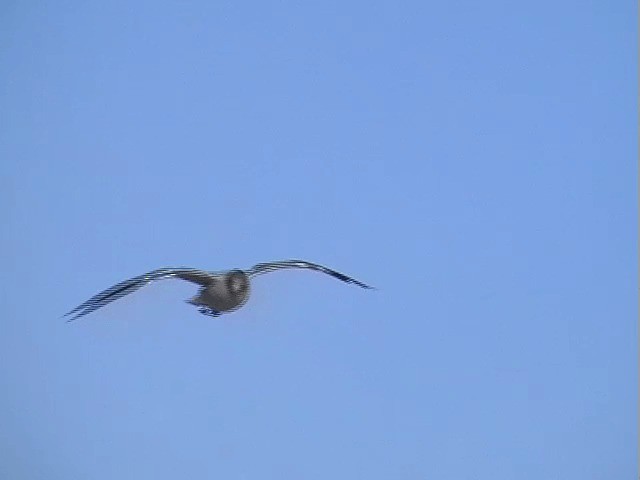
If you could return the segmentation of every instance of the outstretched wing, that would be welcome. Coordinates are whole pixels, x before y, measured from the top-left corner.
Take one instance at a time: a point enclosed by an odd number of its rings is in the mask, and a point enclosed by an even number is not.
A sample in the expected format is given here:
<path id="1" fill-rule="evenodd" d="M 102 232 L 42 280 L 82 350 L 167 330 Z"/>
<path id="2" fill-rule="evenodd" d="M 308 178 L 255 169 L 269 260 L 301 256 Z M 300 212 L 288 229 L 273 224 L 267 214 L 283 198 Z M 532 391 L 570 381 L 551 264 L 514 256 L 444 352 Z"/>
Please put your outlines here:
<path id="1" fill-rule="evenodd" d="M 344 282 L 354 284 L 366 289 L 371 289 L 375 288 L 353 278 L 324 266 L 301 260 L 285 260 L 273 262 L 260 263 L 250 268 L 246 273 L 250 276 L 254 276 L 271 272 L 276 270 L 292 268 L 309 269 L 322 272 L 332 276 Z"/>
<path id="2" fill-rule="evenodd" d="M 181 268 L 163 268 L 152 271 L 121 282 L 97 294 L 64 315 L 64 317 L 74 315 L 67 321 L 69 322 L 88 314 L 116 300 L 137 290 L 153 281 L 170 278 L 178 278 L 204 286 L 210 284 L 216 276 L 211 273 L 196 269 L 179 267 Z"/>

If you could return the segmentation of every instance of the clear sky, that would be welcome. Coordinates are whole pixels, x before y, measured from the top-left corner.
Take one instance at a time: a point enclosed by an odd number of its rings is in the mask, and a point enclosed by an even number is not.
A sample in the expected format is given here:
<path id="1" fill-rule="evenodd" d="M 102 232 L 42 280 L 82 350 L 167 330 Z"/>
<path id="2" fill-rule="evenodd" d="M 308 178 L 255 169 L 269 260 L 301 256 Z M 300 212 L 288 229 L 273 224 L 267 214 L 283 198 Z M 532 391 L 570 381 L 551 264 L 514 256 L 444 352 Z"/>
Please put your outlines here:
<path id="1" fill-rule="evenodd" d="M 396 2 L 58 1 L 3 2 L 0 10 L 0 249 L 4 253 L 0 292 L 0 478 L 5 479 L 490 479 L 629 479 L 637 477 L 637 80 L 637 2 L 511 1 Z M 197 289 L 179 281 L 160 281 L 70 325 L 60 315 L 110 284 L 161 266 L 189 266 L 218 271 L 286 257 L 321 262 L 379 288 L 370 292 L 309 271 L 277 272 L 256 279 L 248 306 L 216 320 L 183 303 Z"/>

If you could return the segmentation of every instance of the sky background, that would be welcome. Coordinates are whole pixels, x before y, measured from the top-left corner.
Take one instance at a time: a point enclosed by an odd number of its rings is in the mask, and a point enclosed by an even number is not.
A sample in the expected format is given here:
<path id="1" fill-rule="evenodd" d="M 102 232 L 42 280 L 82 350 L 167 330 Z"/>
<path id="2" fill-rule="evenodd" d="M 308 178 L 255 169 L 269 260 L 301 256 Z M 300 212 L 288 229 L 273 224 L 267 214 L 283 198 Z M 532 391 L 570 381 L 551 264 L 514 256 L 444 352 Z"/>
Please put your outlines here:
<path id="1" fill-rule="evenodd" d="M 1 3 L 0 14 L 0 249 L 3 253 L 0 300 L 0 478 L 7 479 L 432 479 L 637 479 L 637 24 L 637 2 L 550 1 L 276 2 L 37 1 Z M 70 325 L 60 316 L 93 294 L 123 279 L 163 266 L 190 266 L 219 271 L 289 257 L 323 263 L 379 288 L 368 292 L 310 271 L 278 272 L 256 279 L 249 304 L 237 312 L 212 320 L 183 302 L 196 288 L 177 281 L 158 282 Z"/>

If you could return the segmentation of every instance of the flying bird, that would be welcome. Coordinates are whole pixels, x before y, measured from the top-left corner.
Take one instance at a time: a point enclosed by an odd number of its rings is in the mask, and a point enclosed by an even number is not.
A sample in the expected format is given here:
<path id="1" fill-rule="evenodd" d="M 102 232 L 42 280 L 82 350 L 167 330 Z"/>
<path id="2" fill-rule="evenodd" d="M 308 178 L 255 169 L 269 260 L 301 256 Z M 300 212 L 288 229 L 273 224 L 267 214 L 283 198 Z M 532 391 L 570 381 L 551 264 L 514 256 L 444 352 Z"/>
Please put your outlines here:
<path id="1" fill-rule="evenodd" d="M 64 315 L 69 317 L 68 322 L 78 319 L 124 296 L 134 292 L 146 285 L 157 280 L 176 278 L 200 285 L 199 293 L 185 302 L 197 306 L 200 313 L 214 317 L 233 311 L 243 306 L 248 299 L 250 292 L 250 282 L 253 277 L 278 270 L 294 268 L 315 270 L 332 276 L 344 282 L 357 285 L 362 288 L 369 289 L 373 287 L 341 273 L 321 265 L 301 260 L 286 260 L 257 264 L 246 270 L 235 269 L 221 272 L 206 271 L 187 267 L 167 268 L 161 268 L 123 281 L 97 294 Z"/>

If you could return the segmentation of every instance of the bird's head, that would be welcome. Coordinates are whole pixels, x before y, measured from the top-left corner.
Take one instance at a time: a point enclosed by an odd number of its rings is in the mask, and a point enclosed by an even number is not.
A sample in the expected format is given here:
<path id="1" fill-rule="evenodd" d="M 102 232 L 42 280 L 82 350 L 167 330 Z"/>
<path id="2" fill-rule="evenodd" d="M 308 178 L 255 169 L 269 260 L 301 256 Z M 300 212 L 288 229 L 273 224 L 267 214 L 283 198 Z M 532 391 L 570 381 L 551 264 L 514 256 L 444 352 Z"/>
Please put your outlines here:
<path id="1" fill-rule="evenodd" d="M 226 275 L 225 279 L 227 288 L 230 293 L 234 296 L 239 298 L 243 297 L 248 293 L 249 287 L 249 279 L 245 272 L 241 270 L 230 270 Z"/>

